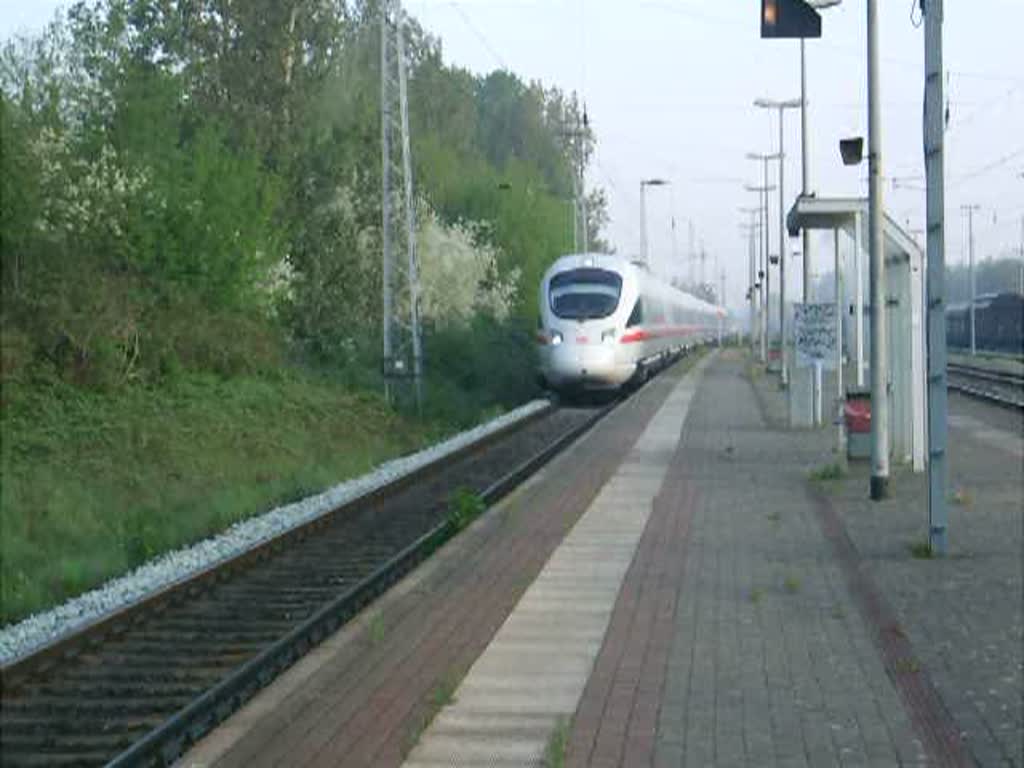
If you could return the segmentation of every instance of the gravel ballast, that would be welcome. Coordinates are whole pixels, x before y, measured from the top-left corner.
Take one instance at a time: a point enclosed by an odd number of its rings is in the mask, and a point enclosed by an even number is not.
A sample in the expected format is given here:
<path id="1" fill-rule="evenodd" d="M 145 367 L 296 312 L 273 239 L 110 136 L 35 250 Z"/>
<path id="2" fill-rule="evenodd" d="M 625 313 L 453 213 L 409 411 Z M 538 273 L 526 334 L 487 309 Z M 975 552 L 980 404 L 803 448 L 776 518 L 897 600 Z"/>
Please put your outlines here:
<path id="1" fill-rule="evenodd" d="M 234 525 L 222 533 L 185 548 L 164 554 L 109 582 L 49 610 L 31 616 L 0 631 L 0 665 L 6 665 L 87 624 L 143 599 L 154 592 L 225 560 L 230 559 L 282 533 L 388 484 L 426 465 L 443 458 L 511 424 L 525 419 L 548 405 L 548 400 L 535 400 L 499 417 L 416 453 L 387 462 L 372 472 L 330 488 L 324 492 L 278 508 Z"/>

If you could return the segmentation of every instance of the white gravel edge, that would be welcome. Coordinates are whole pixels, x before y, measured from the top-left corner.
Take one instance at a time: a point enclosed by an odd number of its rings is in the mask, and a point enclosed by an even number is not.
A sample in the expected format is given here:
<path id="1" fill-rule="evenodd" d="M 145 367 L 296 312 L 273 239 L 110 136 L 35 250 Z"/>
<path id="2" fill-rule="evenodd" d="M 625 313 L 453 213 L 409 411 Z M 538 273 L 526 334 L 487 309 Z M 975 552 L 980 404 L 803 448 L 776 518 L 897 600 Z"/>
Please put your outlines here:
<path id="1" fill-rule="evenodd" d="M 392 482 L 424 466 L 440 459 L 508 425 L 524 419 L 549 405 L 548 400 L 536 400 L 416 453 L 389 461 L 367 474 L 337 485 L 320 494 L 274 509 L 264 514 L 235 524 L 222 533 L 185 548 L 164 554 L 121 576 L 49 610 L 31 616 L 0 631 L 0 665 L 5 665 L 89 623 L 142 599 L 160 589 L 190 576 L 223 560 L 231 558 L 283 532 Z"/>

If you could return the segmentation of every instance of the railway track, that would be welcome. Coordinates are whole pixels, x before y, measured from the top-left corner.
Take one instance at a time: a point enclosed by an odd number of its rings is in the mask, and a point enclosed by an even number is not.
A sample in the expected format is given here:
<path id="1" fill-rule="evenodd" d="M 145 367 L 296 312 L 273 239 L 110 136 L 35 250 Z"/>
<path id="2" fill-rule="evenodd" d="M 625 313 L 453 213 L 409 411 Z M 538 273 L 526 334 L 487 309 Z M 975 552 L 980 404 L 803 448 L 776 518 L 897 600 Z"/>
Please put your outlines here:
<path id="1" fill-rule="evenodd" d="M 966 395 L 1018 409 L 1024 409 L 1024 375 L 1016 373 L 972 366 L 950 363 L 947 367 L 948 388 Z"/>
<path id="2" fill-rule="evenodd" d="M 4 668 L 0 710 L 0 762 L 7 768 L 43 766 L 164 766 L 236 710 L 274 678 L 356 614 L 456 532 L 456 523 L 447 517 L 453 491 L 465 488 L 477 493 L 491 505 L 605 415 L 613 406 L 586 409 L 553 407 L 240 556 L 187 579 Z"/>

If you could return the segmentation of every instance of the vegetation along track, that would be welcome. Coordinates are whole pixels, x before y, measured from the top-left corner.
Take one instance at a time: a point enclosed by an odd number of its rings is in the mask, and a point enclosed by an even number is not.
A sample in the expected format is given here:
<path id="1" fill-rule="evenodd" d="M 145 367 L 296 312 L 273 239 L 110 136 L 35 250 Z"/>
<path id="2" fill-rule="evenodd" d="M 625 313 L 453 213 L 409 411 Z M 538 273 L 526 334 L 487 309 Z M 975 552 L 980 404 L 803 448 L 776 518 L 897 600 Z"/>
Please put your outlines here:
<path id="1" fill-rule="evenodd" d="M 459 523 L 448 514 L 454 492 L 468 488 L 491 504 L 602 417 L 609 408 L 552 408 L 334 512 L 253 552 L 206 572 L 59 643 L 4 668 L 0 730 L 0 762 L 7 768 L 19 766 L 159 765 L 169 763 L 189 745 L 237 709 L 267 683 L 350 618 L 454 533 Z"/>
<path id="2" fill-rule="evenodd" d="M 1019 409 L 1024 409 L 1024 375 L 1010 372 L 957 364 L 949 364 L 947 369 L 949 389 L 974 397 L 994 402 Z"/>

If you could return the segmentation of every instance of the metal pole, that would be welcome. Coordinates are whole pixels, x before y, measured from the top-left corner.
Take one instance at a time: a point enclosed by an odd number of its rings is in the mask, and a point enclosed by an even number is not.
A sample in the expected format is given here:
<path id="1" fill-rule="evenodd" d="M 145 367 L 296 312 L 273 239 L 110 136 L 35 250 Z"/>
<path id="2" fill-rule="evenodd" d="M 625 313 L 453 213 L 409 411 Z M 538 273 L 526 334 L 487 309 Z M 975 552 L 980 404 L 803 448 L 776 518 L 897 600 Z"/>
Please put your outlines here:
<path id="1" fill-rule="evenodd" d="M 1020 251 L 1019 249 L 1021 263 L 1019 267 L 1019 292 L 1024 296 L 1024 215 L 1021 216 L 1021 230 Z"/>
<path id="2" fill-rule="evenodd" d="M 979 206 L 968 205 L 964 207 L 968 214 L 969 260 L 969 285 L 970 303 L 969 307 L 970 329 L 970 352 L 971 356 L 976 356 L 976 337 L 975 314 L 976 290 L 975 263 L 975 244 L 973 226 L 973 213 Z"/>
<path id="3" fill-rule="evenodd" d="M 585 186 L 584 167 L 584 153 L 581 135 L 578 149 L 579 165 L 579 194 L 581 218 L 581 226 L 583 246 L 584 253 L 589 253 L 589 230 L 588 215 Z"/>
<path id="4" fill-rule="evenodd" d="M 404 35 L 405 15 L 399 2 L 396 6 L 396 43 L 399 73 L 399 86 L 402 140 L 402 154 L 405 194 L 407 250 L 407 277 L 409 289 L 411 331 L 413 351 L 415 397 L 418 409 L 422 409 L 422 381 L 423 367 L 419 320 L 419 297 L 417 243 L 417 221 L 413 185 L 411 149 L 405 56 Z"/>
<path id="5" fill-rule="evenodd" d="M 780 342 L 781 382 L 782 387 L 788 386 L 788 378 L 786 340 L 785 307 L 786 288 L 785 255 L 786 245 L 785 212 L 784 163 L 785 159 L 784 146 L 784 107 L 779 107 L 779 114 L 779 254 L 780 276 L 780 305 L 779 310 Z"/>
<path id="6" fill-rule="evenodd" d="M 645 264 L 649 265 L 649 260 L 647 234 L 647 223 L 645 197 L 646 185 L 643 181 L 640 185 L 641 194 L 640 198 L 641 210 L 641 258 Z"/>
<path id="7" fill-rule="evenodd" d="M 385 377 L 385 395 L 387 400 L 391 402 L 391 391 L 389 375 L 392 361 L 392 328 L 393 300 L 392 291 L 393 259 L 390 227 L 391 217 L 390 161 L 391 102 L 389 90 L 388 33 L 387 11 L 389 3 L 384 0 L 380 7 L 381 91 L 382 199 L 382 277 L 383 329 L 383 354 Z"/>
<path id="8" fill-rule="evenodd" d="M 943 56 L 943 0 L 925 0 L 925 58 L 926 80 L 925 107 L 925 151 L 927 186 L 926 198 L 927 216 L 927 259 L 926 263 L 927 295 L 928 440 L 929 444 L 928 485 L 929 542 L 933 552 L 944 555 L 948 549 L 948 510 L 946 497 L 948 477 L 947 447 L 948 431 L 947 353 L 944 221 L 944 133 Z"/>
<path id="9" fill-rule="evenodd" d="M 769 332 L 770 304 L 770 247 L 768 173 L 769 158 L 763 159 L 763 184 L 765 188 L 763 206 L 763 238 L 764 246 L 763 261 L 764 275 L 763 286 L 764 292 L 762 312 L 761 347 L 762 362 L 767 364 L 767 344 Z"/>
<path id="10" fill-rule="evenodd" d="M 836 347 L 835 364 L 836 368 L 837 454 L 842 456 L 845 450 L 844 429 L 844 404 L 845 400 L 843 358 L 843 316 L 842 309 L 845 304 L 844 295 L 843 266 L 840 249 L 840 232 L 838 228 L 834 230 L 834 266 L 836 321 Z"/>
<path id="11" fill-rule="evenodd" d="M 755 318 L 757 299 L 757 293 L 754 288 L 756 281 L 755 248 L 755 226 L 756 217 L 754 213 L 751 213 L 751 229 L 748 238 L 748 257 L 749 267 L 750 313 L 749 324 L 751 343 L 751 349 L 753 350 L 755 342 Z"/>
<path id="12" fill-rule="evenodd" d="M 862 389 L 865 385 L 864 354 L 864 334 L 863 259 L 861 233 L 862 227 L 861 213 L 856 213 L 854 219 L 855 295 L 855 318 L 854 323 L 856 339 L 856 379 L 857 387 Z"/>
<path id="13" fill-rule="evenodd" d="M 573 253 L 578 253 L 578 210 L 575 199 L 572 202 L 572 213 L 573 235 Z"/>
<path id="14" fill-rule="evenodd" d="M 810 171 L 808 115 L 806 54 L 805 39 L 800 38 L 801 64 L 801 144 L 802 166 L 802 196 L 810 195 Z M 803 302 L 807 304 L 810 300 L 809 286 L 810 278 L 811 254 L 812 250 L 810 232 L 807 228 L 802 228 L 803 269 Z"/>
<path id="15" fill-rule="evenodd" d="M 871 444 L 872 470 L 870 484 L 870 498 L 879 501 L 887 496 L 890 472 L 889 461 L 888 345 L 887 300 L 883 227 L 882 154 L 880 99 L 879 55 L 879 23 L 878 0 L 867 0 L 869 135 L 869 220 L 871 307 Z"/>

